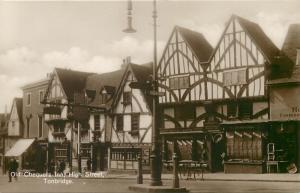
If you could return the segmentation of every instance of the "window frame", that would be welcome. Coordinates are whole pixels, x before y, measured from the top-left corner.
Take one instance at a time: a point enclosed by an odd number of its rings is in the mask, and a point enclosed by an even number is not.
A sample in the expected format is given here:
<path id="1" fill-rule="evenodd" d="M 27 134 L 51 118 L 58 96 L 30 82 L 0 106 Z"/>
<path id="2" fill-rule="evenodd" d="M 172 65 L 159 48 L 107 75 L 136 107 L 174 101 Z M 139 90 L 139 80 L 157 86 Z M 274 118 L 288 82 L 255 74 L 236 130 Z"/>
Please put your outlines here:
<path id="1" fill-rule="evenodd" d="M 27 92 L 29 93 L 26 93 L 26 106 L 31 106 L 31 92 Z"/>
<path id="2" fill-rule="evenodd" d="M 100 131 L 101 129 L 100 119 L 100 115 L 99 114 L 95 114 L 94 117 L 94 131 Z M 96 123 L 96 117 L 99 117 L 97 119 L 99 120 L 97 121 L 98 123 L 97 125 Z M 97 126 L 98 129 L 96 129 Z"/>
<path id="3" fill-rule="evenodd" d="M 175 106 L 174 109 L 174 118 L 179 121 L 187 121 L 194 120 L 196 117 L 196 109 L 194 105 L 182 105 L 178 106 Z M 179 113 L 177 112 L 181 112 L 183 109 L 184 107 L 185 112 L 187 112 L 191 113 L 192 116 L 191 117 L 189 116 L 181 116 L 187 114 L 185 113 L 184 113 L 179 116 L 178 117 Z"/>
<path id="4" fill-rule="evenodd" d="M 124 116 L 121 114 L 117 114 L 116 117 L 116 131 L 121 132 L 125 131 L 124 130 Z"/>
<path id="5" fill-rule="evenodd" d="M 139 131 L 140 127 L 140 114 L 138 113 L 133 113 L 131 116 L 131 131 Z M 135 118 L 137 120 L 132 120 Z M 138 123 L 134 123 L 134 121 L 136 122 Z M 136 124 L 138 125 L 135 125 Z"/>
<path id="6" fill-rule="evenodd" d="M 253 115 L 253 102 L 249 101 L 241 101 L 240 103 L 239 101 L 238 108 L 238 117 L 241 119 L 251 119 Z M 247 111 L 247 112 L 244 111 L 248 110 Z M 246 106 L 247 108 L 244 107 Z"/>
<path id="7" fill-rule="evenodd" d="M 122 97 L 123 101 L 123 104 L 126 105 L 133 103 L 132 102 L 132 92 L 130 91 L 124 91 L 122 95 L 123 99 Z"/>
<path id="8" fill-rule="evenodd" d="M 42 115 L 38 115 L 37 118 L 38 116 L 38 136 L 39 138 L 43 137 L 43 132 L 44 126 L 43 122 L 44 124 L 43 117 Z"/>
<path id="9" fill-rule="evenodd" d="M 189 75 L 187 76 L 173 77 L 169 79 L 169 86 L 171 90 L 186 89 L 188 89 L 190 86 L 190 77 Z"/>
<path id="10" fill-rule="evenodd" d="M 44 99 L 44 97 L 45 91 L 43 90 L 39 90 L 39 104 L 43 104 L 42 103 Z M 42 94 L 42 99 L 41 96 L 41 92 Z"/>

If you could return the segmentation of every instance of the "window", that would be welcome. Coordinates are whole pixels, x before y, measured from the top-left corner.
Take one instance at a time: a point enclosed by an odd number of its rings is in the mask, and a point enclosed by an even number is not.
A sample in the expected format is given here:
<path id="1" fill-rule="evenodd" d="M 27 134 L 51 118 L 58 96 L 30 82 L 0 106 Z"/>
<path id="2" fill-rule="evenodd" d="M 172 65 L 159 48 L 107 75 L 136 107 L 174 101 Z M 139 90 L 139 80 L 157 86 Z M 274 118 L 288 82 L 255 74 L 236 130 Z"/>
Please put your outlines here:
<path id="1" fill-rule="evenodd" d="M 28 118 L 26 119 L 27 123 L 27 138 L 29 138 L 29 134 L 30 130 L 29 131 L 30 127 L 30 118 Z"/>
<path id="2" fill-rule="evenodd" d="M 43 136 L 43 118 L 40 114 L 38 117 L 38 136 L 41 137 Z"/>
<path id="3" fill-rule="evenodd" d="M 31 105 L 31 93 L 27 93 L 27 103 L 26 101 L 27 106 Z"/>
<path id="4" fill-rule="evenodd" d="M 234 129 L 226 132 L 226 148 L 228 159 L 250 160 L 261 160 L 262 158 L 262 134 L 261 132 L 256 130 L 256 131 L 250 130 L 252 131 L 246 130 Z"/>
<path id="5" fill-rule="evenodd" d="M 237 116 L 237 105 L 234 103 L 228 103 L 227 106 L 227 114 L 228 118 L 233 118 Z"/>
<path id="6" fill-rule="evenodd" d="M 84 158 L 90 158 L 91 156 L 91 148 L 90 144 L 82 143 L 81 144 L 80 152 L 81 150 L 80 154 L 81 152 L 81 157 Z"/>
<path id="7" fill-rule="evenodd" d="M 238 85 L 246 84 L 247 82 L 246 77 L 247 79 L 246 72 L 247 72 L 246 69 L 242 69 L 244 70 L 240 70 L 224 72 L 224 76 L 223 81 L 225 86 L 229 86 Z"/>
<path id="8" fill-rule="evenodd" d="M 244 101 L 240 103 L 239 106 L 239 118 L 246 119 L 250 119 L 252 115 L 253 111 L 253 106 L 252 102 Z"/>
<path id="9" fill-rule="evenodd" d="M 101 103 L 104 104 L 108 101 L 108 94 L 104 93 L 106 94 L 101 94 L 101 101 L 102 99 Z"/>
<path id="10" fill-rule="evenodd" d="M 123 95 L 123 103 L 124 105 L 131 104 L 131 100 L 132 96 L 131 98 L 131 92 L 124 92 Z"/>
<path id="11" fill-rule="evenodd" d="M 185 105 L 183 106 L 176 106 L 175 109 L 175 119 L 178 120 L 191 120 L 195 118 L 195 107 L 192 105 Z"/>
<path id="12" fill-rule="evenodd" d="M 99 132 L 100 128 L 100 115 L 94 115 L 94 128 L 95 132 L 97 129 Z"/>
<path id="13" fill-rule="evenodd" d="M 41 104 L 43 102 L 44 98 L 44 91 L 39 91 L 39 103 Z"/>
<path id="14" fill-rule="evenodd" d="M 123 116 L 121 115 L 117 115 L 116 118 L 116 127 L 117 131 L 123 131 Z"/>
<path id="15" fill-rule="evenodd" d="M 15 121 L 12 121 L 12 126 L 14 129 L 15 125 Z"/>
<path id="16" fill-rule="evenodd" d="M 184 76 L 186 77 L 178 77 L 170 78 L 169 83 L 170 85 L 168 86 L 172 89 L 181 89 L 188 88 L 190 85 L 189 76 Z"/>
<path id="17" fill-rule="evenodd" d="M 134 131 L 138 131 L 139 130 L 139 126 L 140 118 L 139 114 L 132 114 L 131 119 L 131 130 Z"/>

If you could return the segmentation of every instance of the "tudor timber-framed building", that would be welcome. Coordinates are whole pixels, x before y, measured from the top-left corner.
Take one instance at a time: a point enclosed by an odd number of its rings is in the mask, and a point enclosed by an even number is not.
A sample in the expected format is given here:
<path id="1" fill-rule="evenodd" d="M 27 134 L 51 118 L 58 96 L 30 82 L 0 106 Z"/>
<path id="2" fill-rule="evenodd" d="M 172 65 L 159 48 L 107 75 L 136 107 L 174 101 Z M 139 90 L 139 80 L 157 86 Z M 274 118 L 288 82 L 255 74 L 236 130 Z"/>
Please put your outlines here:
<path id="1" fill-rule="evenodd" d="M 78 152 L 81 156 L 81 165 L 83 170 L 89 168 L 86 161 L 91 158 L 91 171 L 121 170 L 134 171 L 137 169 L 137 161 L 138 155 L 143 155 L 143 165 L 148 167 L 150 160 L 151 134 L 152 125 L 151 100 L 144 90 L 130 88 L 129 84 L 134 81 L 140 83 L 145 84 L 150 77 L 151 73 L 151 65 L 138 65 L 130 63 L 124 63 L 122 69 L 112 72 L 99 74 L 82 72 L 64 69 L 55 68 L 51 76 L 44 100 L 45 106 L 44 110 L 45 120 L 49 127 L 48 140 L 49 140 L 48 157 L 48 164 L 53 160 L 55 162 L 64 160 L 67 166 L 76 170 L 78 159 Z M 78 140 L 80 140 L 80 153 L 78 150 Z M 80 139 L 78 137 L 78 132 L 81 132 Z"/>
<path id="2" fill-rule="evenodd" d="M 235 15 L 233 15 L 228 22 L 217 46 L 213 49 L 201 34 L 181 27 L 175 27 L 164 51 L 157 70 L 159 77 L 159 91 L 166 93 L 164 97 L 160 97 L 159 101 L 163 118 L 160 131 L 162 136 L 165 161 L 170 159 L 175 148 L 181 160 L 203 160 L 208 162 L 209 170 L 213 172 L 223 170 L 222 161 L 224 161 L 224 168 L 225 172 L 240 172 L 263 173 L 266 156 L 266 144 L 268 143 L 269 99 L 268 89 L 265 82 L 269 79 L 275 79 L 290 72 L 281 66 L 292 64 L 271 41 L 257 24 Z M 220 155 L 226 152 L 224 160 Z M 280 54 L 284 60 L 277 59 Z"/>

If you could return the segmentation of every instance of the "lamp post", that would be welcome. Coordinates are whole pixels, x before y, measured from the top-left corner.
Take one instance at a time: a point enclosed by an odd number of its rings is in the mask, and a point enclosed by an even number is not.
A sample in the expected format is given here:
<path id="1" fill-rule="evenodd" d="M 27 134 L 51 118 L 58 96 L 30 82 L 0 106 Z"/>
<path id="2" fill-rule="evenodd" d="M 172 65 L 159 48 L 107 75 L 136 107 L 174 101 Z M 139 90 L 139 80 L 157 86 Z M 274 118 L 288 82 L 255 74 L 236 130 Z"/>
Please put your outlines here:
<path id="1" fill-rule="evenodd" d="M 162 185 L 161 176 L 161 158 L 159 140 L 159 130 L 157 126 L 157 115 L 156 115 L 158 99 L 157 84 L 157 75 L 156 71 L 157 61 L 157 7 L 156 0 L 153 0 L 153 16 L 152 14 L 153 20 L 153 35 L 154 45 L 153 52 L 154 50 L 153 57 L 153 65 L 152 86 L 152 99 L 152 109 L 153 107 L 152 116 L 152 144 L 151 157 L 150 155 L 151 161 L 151 180 L 150 185 L 153 186 L 160 186 Z M 122 31 L 128 33 L 133 33 L 137 31 L 132 28 L 132 16 L 131 12 L 132 8 L 132 1 L 130 0 L 128 2 L 128 28 Z"/>

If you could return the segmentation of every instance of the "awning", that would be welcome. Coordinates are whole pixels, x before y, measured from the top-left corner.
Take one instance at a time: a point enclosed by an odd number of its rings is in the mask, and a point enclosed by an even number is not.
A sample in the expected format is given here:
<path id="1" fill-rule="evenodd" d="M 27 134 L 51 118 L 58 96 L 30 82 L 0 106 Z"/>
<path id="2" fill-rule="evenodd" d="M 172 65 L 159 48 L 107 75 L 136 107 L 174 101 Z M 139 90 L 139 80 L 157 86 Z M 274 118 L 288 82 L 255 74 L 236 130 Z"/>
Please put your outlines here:
<path id="1" fill-rule="evenodd" d="M 11 149 L 8 150 L 5 154 L 6 157 L 16 157 L 22 155 L 32 144 L 35 140 L 36 139 L 19 139 L 14 145 Z"/>

